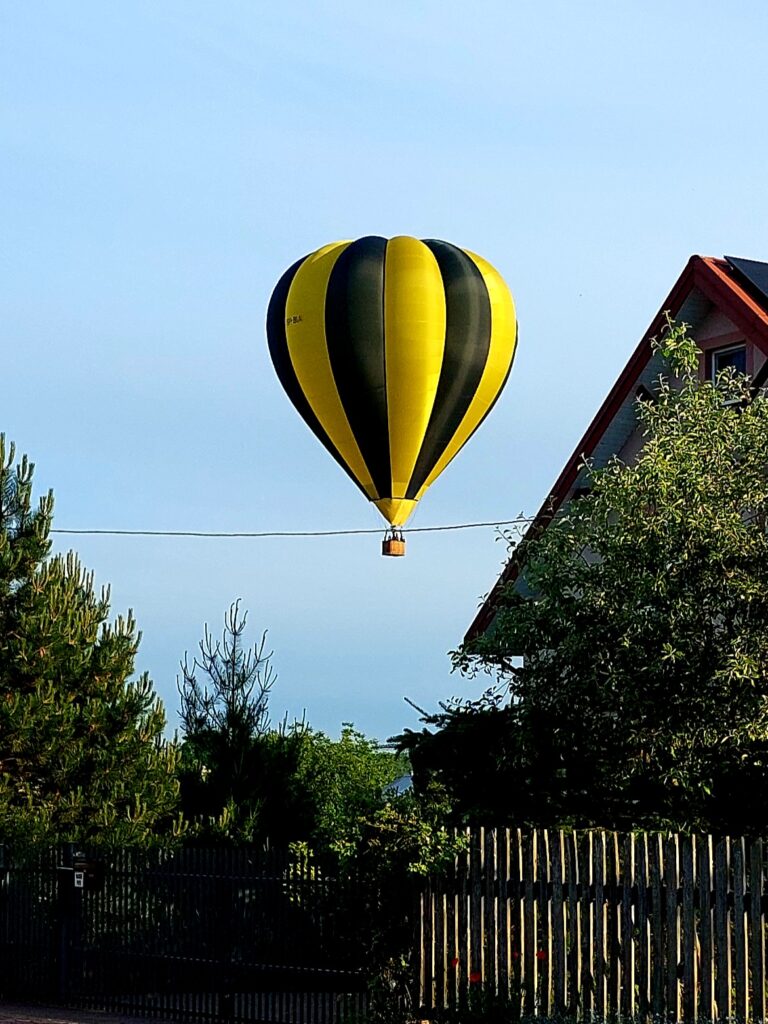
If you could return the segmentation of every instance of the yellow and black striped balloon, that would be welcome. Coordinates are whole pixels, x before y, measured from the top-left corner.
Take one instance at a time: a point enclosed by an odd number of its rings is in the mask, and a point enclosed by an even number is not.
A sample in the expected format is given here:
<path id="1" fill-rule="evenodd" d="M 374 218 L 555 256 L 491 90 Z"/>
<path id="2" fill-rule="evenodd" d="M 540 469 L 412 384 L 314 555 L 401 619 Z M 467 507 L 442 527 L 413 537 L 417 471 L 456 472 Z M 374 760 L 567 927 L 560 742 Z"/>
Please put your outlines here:
<path id="1" fill-rule="evenodd" d="M 272 295 L 267 314 L 267 335 L 272 360 L 284 389 L 306 423 L 392 526 L 403 526 L 426 489 L 464 445 L 494 405 L 508 377 L 516 347 L 517 328 L 513 298 L 499 273 L 479 256 L 443 241 L 371 236 L 329 244 L 295 263 L 281 278 Z"/>

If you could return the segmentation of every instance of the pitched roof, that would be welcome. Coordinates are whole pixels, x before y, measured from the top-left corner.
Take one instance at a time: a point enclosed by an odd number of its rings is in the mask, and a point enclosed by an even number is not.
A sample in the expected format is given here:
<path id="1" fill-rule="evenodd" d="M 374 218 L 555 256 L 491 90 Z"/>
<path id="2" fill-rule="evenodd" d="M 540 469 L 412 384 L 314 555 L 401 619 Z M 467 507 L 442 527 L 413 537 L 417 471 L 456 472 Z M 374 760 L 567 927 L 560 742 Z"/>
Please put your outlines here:
<path id="1" fill-rule="evenodd" d="M 584 460 L 589 458 L 597 465 L 605 464 L 610 456 L 619 450 L 634 428 L 634 408 L 637 391 L 651 383 L 661 370 L 659 359 L 652 351 L 651 339 L 661 333 L 667 311 L 673 318 L 683 320 L 694 328 L 713 306 L 720 310 L 744 335 L 768 356 L 768 263 L 731 257 L 721 259 L 693 255 L 641 339 L 634 352 L 554 484 L 550 493 L 529 527 L 527 533 L 541 530 L 576 489 L 584 472 Z M 465 640 L 470 640 L 486 631 L 493 621 L 496 602 L 502 589 L 517 578 L 517 567 L 509 561 L 466 633 Z"/>

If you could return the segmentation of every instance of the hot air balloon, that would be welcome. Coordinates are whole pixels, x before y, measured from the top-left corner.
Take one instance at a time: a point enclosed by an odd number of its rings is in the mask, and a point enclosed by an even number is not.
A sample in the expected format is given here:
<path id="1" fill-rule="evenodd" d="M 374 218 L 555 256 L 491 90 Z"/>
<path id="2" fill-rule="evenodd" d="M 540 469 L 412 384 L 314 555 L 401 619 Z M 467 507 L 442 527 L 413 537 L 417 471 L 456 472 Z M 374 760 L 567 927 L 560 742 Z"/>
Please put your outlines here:
<path id="1" fill-rule="evenodd" d="M 480 256 L 443 241 L 402 236 L 389 239 L 371 236 L 329 244 L 297 261 L 282 275 L 271 297 L 266 318 L 269 351 L 281 384 L 304 421 L 390 525 L 383 553 L 404 554 L 402 529 L 424 492 L 460 450 L 494 405 L 510 372 L 517 341 L 517 324 L 512 296 L 498 272 Z"/>

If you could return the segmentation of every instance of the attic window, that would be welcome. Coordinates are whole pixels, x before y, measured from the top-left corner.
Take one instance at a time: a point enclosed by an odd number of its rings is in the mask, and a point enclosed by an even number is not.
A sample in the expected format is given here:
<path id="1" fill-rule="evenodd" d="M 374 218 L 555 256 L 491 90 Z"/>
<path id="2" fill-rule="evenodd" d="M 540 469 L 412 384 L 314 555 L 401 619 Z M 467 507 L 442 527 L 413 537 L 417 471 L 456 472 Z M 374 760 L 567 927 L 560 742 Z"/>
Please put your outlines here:
<path id="1" fill-rule="evenodd" d="M 711 352 L 711 369 L 710 374 L 712 381 L 716 380 L 719 373 L 732 366 L 736 372 L 741 374 L 746 373 L 746 344 L 739 344 Z"/>
<path id="2" fill-rule="evenodd" d="M 655 404 L 657 397 L 645 385 L 640 384 L 635 391 L 635 395 L 637 400 L 648 403 Z"/>

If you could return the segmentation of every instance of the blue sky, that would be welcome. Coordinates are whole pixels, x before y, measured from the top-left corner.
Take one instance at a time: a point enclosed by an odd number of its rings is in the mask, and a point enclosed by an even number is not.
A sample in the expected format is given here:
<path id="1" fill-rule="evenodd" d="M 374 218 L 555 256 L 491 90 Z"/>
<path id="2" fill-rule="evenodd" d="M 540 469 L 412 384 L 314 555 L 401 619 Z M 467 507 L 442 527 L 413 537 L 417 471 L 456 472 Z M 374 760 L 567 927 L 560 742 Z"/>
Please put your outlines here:
<path id="1" fill-rule="evenodd" d="M 764 129 L 768 8 L 763 2 L 514 2 L 260 3 L 255 0 L 134 0 L 130 3 L 28 1 L 4 4 L 0 16 L 1 428 L 36 462 L 38 490 L 55 489 L 57 527 L 233 530 L 377 528 L 381 520 L 299 420 L 276 381 L 266 350 L 263 319 L 271 289 L 290 262 L 328 241 L 374 234 L 443 238 L 481 253 L 505 275 L 519 307 L 520 347 L 508 388 L 489 420 L 423 500 L 413 526 L 505 519 L 535 510 L 691 253 L 768 258 L 768 146 Z M 137 667 L 148 670 L 175 723 L 177 662 L 237 596 L 249 610 L 253 639 L 267 628 L 279 678 L 272 700 L 274 717 L 300 715 L 334 735 L 344 720 L 382 738 L 418 721 L 403 696 L 429 708 L 452 694 L 472 696 L 479 686 L 451 675 L 447 652 L 458 643 L 504 560 L 493 530 L 413 535 L 404 560 L 381 559 L 377 537 L 277 540 L 199 540 L 97 537 L 57 540 L 58 550 L 74 546 L 99 583 L 111 583 L 114 613 L 132 607 L 144 636 Z"/>

